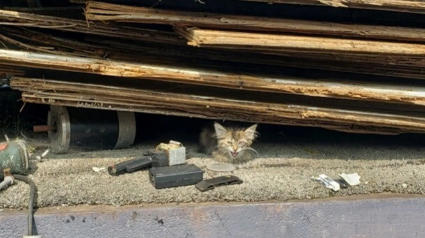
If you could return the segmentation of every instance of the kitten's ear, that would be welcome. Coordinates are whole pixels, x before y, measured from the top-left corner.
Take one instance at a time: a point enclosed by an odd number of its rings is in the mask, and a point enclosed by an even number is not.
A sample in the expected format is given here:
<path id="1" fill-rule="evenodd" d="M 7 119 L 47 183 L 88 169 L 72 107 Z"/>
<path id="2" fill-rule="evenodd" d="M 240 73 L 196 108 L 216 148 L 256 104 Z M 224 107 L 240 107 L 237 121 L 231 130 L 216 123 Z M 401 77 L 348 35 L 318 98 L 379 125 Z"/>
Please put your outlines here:
<path id="1" fill-rule="evenodd" d="M 256 130 L 257 126 L 257 124 L 255 124 L 244 130 L 246 137 L 250 140 L 254 140 L 256 138 L 257 134 Z"/>
<path id="2" fill-rule="evenodd" d="M 216 134 L 217 139 L 218 138 L 222 138 L 225 137 L 226 133 L 227 133 L 227 129 L 223 127 L 223 126 L 216 122 L 215 121 L 214 126 Z"/>

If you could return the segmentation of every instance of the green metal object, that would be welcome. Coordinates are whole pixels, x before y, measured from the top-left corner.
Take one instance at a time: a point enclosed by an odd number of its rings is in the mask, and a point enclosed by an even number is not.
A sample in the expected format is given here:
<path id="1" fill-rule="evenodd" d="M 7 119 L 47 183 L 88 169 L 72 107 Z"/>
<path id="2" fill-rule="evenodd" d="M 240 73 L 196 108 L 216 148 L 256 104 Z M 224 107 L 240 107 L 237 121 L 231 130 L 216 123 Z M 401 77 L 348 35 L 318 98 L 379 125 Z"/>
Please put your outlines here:
<path id="1" fill-rule="evenodd" d="M 27 174 L 29 167 L 29 156 L 26 143 L 24 140 L 16 140 L 14 141 L 9 141 L 0 143 L 0 171 L 9 168 L 12 174 L 23 174 L 23 175 Z M 3 180 L 3 174 L 1 171 L 0 176 L 0 180 Z"/>

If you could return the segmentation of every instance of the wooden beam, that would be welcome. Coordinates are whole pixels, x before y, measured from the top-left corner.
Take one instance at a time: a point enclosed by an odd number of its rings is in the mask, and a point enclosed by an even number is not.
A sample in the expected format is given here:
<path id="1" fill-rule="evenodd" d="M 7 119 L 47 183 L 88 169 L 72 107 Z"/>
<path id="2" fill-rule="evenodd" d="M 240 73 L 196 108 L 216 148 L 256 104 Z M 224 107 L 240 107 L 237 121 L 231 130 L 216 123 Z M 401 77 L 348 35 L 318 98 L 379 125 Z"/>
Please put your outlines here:
<path id="1" fill-rule="evenodd" d="M 198 93 L 192 92 L 187 94 L 180 92 L 164 92 L 160 90 L 139 89 L 111 86 L 68 82 L 40 79 L 34 79 L 14 77 L 11 81 L 12 88 L 23 91 L 23 100 L 27 102 L 95 108 L 102 109 L 135 111 L 204 118 L 236 120 L 287 125 L 298 125 L 319 126 L 332 129 L 336 128 L 348 130 L 357 126 L 365 128 L 370 127 L 377 131 L 381 128 L 383 133 L 389 133 L 385 128 L 407 132 L 425 132 L 425 117 L 421 117 L 366 111 L 346 110 L 331 108 L 307 106 L 301 104 L 273 103 L 254 100 L 239 100 L 222 96 L 205 96 L 200 89 Z"/>
<path id="2" fill-rule="evenodd" d="M 388 42 L 378 41 L 357 40 L 328 38 L 322 37 L 300 36 L 287 35 L 267 34 L 240 32 L 235 32 L 212 30 L 206 30 L 195 28 L 181 28 L 177 27 L 175 31 L 188 40 L 188 45 L 199 46 L 208 46 L 220 48 L 222 46 L 229 48 L 236 49 L 241 46 L 244 47 L 250 47 L 258 49 L 265 48 L 275 49 L 310 50 L 316 52 L 344 52 L 370 54 L 401 55 L 425 56 L 425 45 L 421 44 Z"/>
<path id="3" fill-rule="evenodd" d="M 396 27 L 365 25 L 343 24 L 328 22 L 308 21 L 288 19 L 247 16 L 231 15 L 200 12 L 194 12 L 165 10 L 150 8 L 129 6 L 91 1 L 88 0 L 85 13 L 86 18 L 91 21 L 110 21 L 140 23 L 166 24 L 175 26 L 202 27 L 207 28 L 240 30 L 257 31 L 293 33 L 300 33 L 312 35 L 322 35 L 344 37 L 399 40 L 425 42 L 425 30 L 417 28 Z"/>
<path id="4" fill-rule="evenodd" d="M 251 115 L 247 115 L 243 118 L 239 117 L 237 118 L 233 117 L 231 113 L 205 113 L 183 112 L 174 108 L 162 108 L 158 106 L 152 106 L 146 105 L 139 107 L 127 104 L 118 104 L 114 101 L 97 103 L 92 101 L 86 101 L 83 99 L 48 99 L 42 96 L 38 97 L 28 93 L 23 93 L 23 101 L 29 103 L 53 105 L 96 109 L 103 110 L 127 111 L 145 113 L 186 117 L 195 118 L 200 118 L 214 120 L 232 120 L 249 122 L 296 126 L 317 127 L 338 131 L 351 133 L 368 134 L 391 135 L 396 135 L 404 133 L 425 133 L 420 130 L 408 130 L 390 127 L 376 127 L 368 125 L 363 125 L 343 123 L 334 122 L 332 123 L 328 123 L 320 121 L 315 122 L 311 121 L 307 123 L 301 120 L 290 120 L 266 121 L 257 119 Z"/>
<path id="5" fill-rule="evenodd" d="M 420 63 L 420 61 L 402 59 L 400 62 L 407 65 L 401 65 L 397 62 L 383 61 L 389 65 L 367 62 L 368 58 L 376 61 L 377 57 L 371 58 L 363 57 L 364 62 L 349 62 L 339 61 L 340 56 L 329 59 L 323 59 L 324 53 L 319 59 L 313 58 L 307 58 L 308 54 L 297 54 L 297 58 L 290 55 L 285 56 L 267 55 L 263 55 L 259 53 L 237 52 L 237 57 L 235 57 L 235 52 L 224 50 L 207 49 L 187 46 L 181 46 L 160 44 L 142 45 L 137 42 L 128 41 L 124 42 L 116 40 L 94 37 L 85 38 L 88 42 L 62 38 L 42 33 L 38 31 L 11 27 L 0 27 L 0 32 L 14 39 L 6 38 L 0 34 L 0 38 L 3 37 L 3 42 L 7 42 L 15 45 L 24 50 L 31 50 L 32 52 L 49 53 L 60 55 L 77 56 L 115 60 L 125 60 L 131 62 L 141 62 L 139 55 L 143 55 L 143 63 L 176 64 L 180 62 L 191 63 L 197 66 L 220 69 L 229 68 L 235 69 L 235 63 L 246 63 L 260 66 L 264 65 L 314 69 L 356 73 L 371 75 L 377 75 L 393 77 L 400 77 L 416 79 L 425 79 L 423 72 L 422 67 L 414 67 L 415 62 Z M 29 44 L 23 44 L 17 40 L 23 40 Z M 240 69 L 246 72 L 246 67 Z M 48 47 L 40 47 L 44 45 Z"/>
<path id="6" fill-rule="evenodd" d="M 0 50 L 0 61 L 6 64 L 57 70 L 87 73 L 112 76 L 132 78 L 149 79 L 161 81 L 228 88 L 252 91 L 274 92 L 319 97 L 324 97 L 357 100 L 390 102 L 399 103 L 421 105 L 425 105 L 425 88 L 421 87 L 410 87 L 398 85 L 389 85 L 355 82 L 346 82 L 342 83 L 326 80 L 313 80 L 293 78 L 271 77 L 266 77 L 255 75 L 231 74 L 218 71 L 206 71 L 201 69 L 176 67 L 140 64 L 122 62 L 118 61 L 73 57 L 8 50 Z"/>
<path id="7" fill-rule="evenodd" d="M 160 42 L 172 44 L 183 44 L 184 42 L 175 33 L 155 30 L 137 28 L 122 26 L 116 26 L 108 24 L 91 22 L 91 23 L 85 21 L 59 17 L 54 17 L 43 15 L 12 11 L 4 10 L 0 10 L 0 25 L 11 26 L 21 26 L 33 28 L 53 29 L 68 32 L 75 32 L 101 36 L 130 39 L 140 41 Z"/>
<path id="8" fill-rule="evenodd" d="M 220 69 L 227 68 L 234 65 L 232 62 L 260 65 L 278 66 L 327 70 L 394 77 L 400 77 L 416 79 L 425 79 L 423 72 L 422 67 L 413 67 L 415 61 L 402 60 L 407 66 L 403 65 L 399 66 L 397 62 L 387 62 L 388 65 L 366 62 L 339 62 L 337 57 L 332 57 L 332 59 L 317 59 L 301 58 L 308 56 L 303 54 L 296 57 L 290 56 L 263 55 L 256 53 L 238 52 L 235 58 L 235 52 L 223 50 L 219 51 L 211 49 L 200 49 L 195 47 L 158 44 L 142 45 L 137 42 L 124 42 L 111 39 L 93 37 L 85 38 L 88 42 L 72 40 L 45 34 L 38 31 L 18 28 L 6 27 L 0 27 L 0 32 L 11 37 L 28 42 L 33 42 L 33 46 L 26 44 L 14 44 L 25 50 L 31 50 L 34 52 L 43 52 L 61 55 L 79 56 L 104 59 L 105 58 L 116 60 L 126 60 L 132 62 L 136 62 L 140 61 L 139 55 L 144 55 L 143 62 L 147 62 L 164 64 L 180 62 L 192 62 L 198 66 L 213 67 Z M 38 47 L 43 45 L 49 46 L 46 48 Z M 14 43 L 6 39 L 4 42 Z"/>
<path id="9" fill-rule="evenodd" d="M 90 42 L 72 40 L 45 34 L 37 31 L 24 29 L 18 29 L 10 27 L 0 27 L 0 32 L 8 36 L 13 37 L 13 41 L 9 40 L 3 36 L 4 41 L 16 45 L 24 50 L 31 50 L 32 52 L 49 53 L 60 55 L 77 56 L 115 60 L 125 60 L 131 62 L 141 62 L 139 55 L 143 55 L 143 62 L 157 63 L 162 64 L 176 64 L 180 62 L 192 63 L 198 66 L 221 69 L 228 68 L 236 68 L 234 63 L 244 63 L 262 66 L 277 66 L 301 68 L 357 73 L 369 75 L 377 75 L 393 77 L 400 77 L 416 79 L 425 79 L 423 72 L 422 67 L 413 67 L 412 63 L 400 66 L 395 62 L 388 62 L 388 65 L 374 63 L 352 62 L 341 62 L 334 58 L 330 59 L 317 59 L 301 58 L 306 56 L 305 54 L 295 57 L 287 56 L 265 55 L 257 53 L 238 52 L 235 58 L 235 52 L 223 50 L 219 51 L 211 49 L 200 49 L 196 47 L 152 44 L 153 45 L 139 44 L 136 42 L 123 42 L 115 40 L 94 37 L 85 39 Z M 32 43 L 32 45 L 17 43 L 17 39 Z M 46 44 L 47 48 L 39 47 Z M 407 64 L 410 61 L 404 60 L 403 62 Z"/>
<path id="10" fill-rule="evenodd" d="M 402 78 L 421 79 L 425 79 L 423 69 L 425 62 L 416 59 L 404 57 L 386 57 L 363 57 L 359 59 L 353 57 L 349 58 L 339 55 L 330 55 L 327 59 L 325 54 L 310 55 L 306 54 L 295 54 L 291 53 L 279 55 L 269 54 L 267 55 L 256 52 L 247 52 L 210 49 L 185 46 L 149 45 L 142 45 L 130 42 L 123 43 L 120 41 L 109 39 L 101 39 L 90 37 L 85 40 L 91 42 L 97 47 L 101 47 L 110 50 L 114 49 L 122 53 L 127 52 L 132 55 L 144 55 L 144 61 L 151 57 L 160 60 L 164 63 L 169 59 L 176 61 L 193 62 L 198 65 L 212 66 L 211 60 L 218 61 L 223 64 L 217 65 L 218 68 L 234 65 L 233 62 L 238 63 L 245 63 L 259 65 L 291 67 L 297 68 L 326 70 L 342 72 L 347 72 L 359 74 L 374 75 Z M 117 59 L 113 53 L 107 55 L 113 59 Z M 131 60 L 137 62 L 136 57 L 129 57 L 127 58 L 135 58 Z M 423 63 L 419 66 L 415 65 Z"/>
<path id="11" fill-rule="evenodd" d="M 242 1 L 263 2 L 269 4 L 277 3 L 278 4 L 294 4 L 307 5 L 326 6 L 333 7 L 352 8 L 367 9 L 387 11 L 403 12 L 412 13 L 425 14 L 425 2 L 421 1 L 409 0 L 366 0 L 368 1 L 360 0 L 239 0 Z"/>

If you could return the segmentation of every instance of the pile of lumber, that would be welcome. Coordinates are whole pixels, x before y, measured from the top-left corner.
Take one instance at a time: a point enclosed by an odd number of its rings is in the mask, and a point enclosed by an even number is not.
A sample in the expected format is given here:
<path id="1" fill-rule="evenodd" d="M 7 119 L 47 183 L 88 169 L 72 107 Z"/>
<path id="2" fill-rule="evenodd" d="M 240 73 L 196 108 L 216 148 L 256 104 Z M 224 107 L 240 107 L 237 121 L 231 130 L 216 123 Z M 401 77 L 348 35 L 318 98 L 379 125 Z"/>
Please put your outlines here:
<path id="1" fill-rule="evenodd" d="M 138 28 L 123 26 L 113 26 L 106 24 L 98 24 L 93 22 L 87 23 L 86 21 L 66 18 L 48 16 L 15 11 L 5 10 L 0 10 L 0 25 L 13 26 L 24 26 L 30 28 L 55 29 L 67 32 L 76 32 L 99 36 L 105 36 L 124 39 L 129 39 L 141 41 L 158 42 L 174 44 L 182 44 L 182 42 L 175 34 L 166 32 L 148 29 Z"/>
<path id="2" fill-rule="evenodd" d="M 291 4 L 314 5 L 324 6 L 339 7 L 346 7 L 364 9 L 384 10 L 389 11 L 404 12 L 424 14 L 425 12 L 425 2 L 421 1 L 411 0 L 357 0 L 242 0 L 245 1 L 253 1 L 271 3 L 284 3 Z"/>
<path id="3" fill-rule="evenodd" d="M 0 9 L 0 73 L 15 75 L 10 82 L 12 88 L 21 91 L 24 102 L 160 114 L 288 125 L 313 126 L 356 133 L 396 134 L 425 132 L 425 86 L 422 80 L 425 76 L 425 29 L 409 27 L 317 21 L 260 16 L 234 15 L 212 12 L 186 11 L 87 1 L 84 10 L 85 19 L 58 17 L 46 13 L 40 14 Z M 327 5 L 331 7 L 347 7 L 420 13 L 425 9 L 425 2 L 398 0 L 378 5 L 368 1 L 347 0 L 343 1 L 279 1 L 274 3 L 301 3 Z M 57 72 L 73 72 L 74 77 L 63 77 Z"/>
<path id="4" fill-rule="evenodd" d="M 341 131 L 372 132 L 376 131 L 387 134 L 409 132 L 421 132 L 425 130 L 425 113 L 418 111 L 414 112 L 419 108 L 401 106 L 398 111 L 393 108 L 387 108 L 380 104 L 371 104 L 363 108 L 356 106 L 355 104 L 332 100 L 317 100 L 313 103 L 309 100 L 273 94 L 255 93 L 240 93 L 227 90 L 218 90 L 210 91 L 206 89 L 202 90 L 198 87 L 188 87 L 176 89 L 169 86 L 150 84 L 144 85 L 142 90 L 127 87 L 107 86 L 95 84 L 68 82 L 40 79 L 15 77 L 12 83 L 13 87 L 24 92 L 23 99 L 27 102 L 103 109 L 167 114 L 172 115 L 216 119 L 238 120 L 261 123 L 309 126 L 313 125 Z M 252 98 L 268 97 L 266 101 L 252 99 Z"/>

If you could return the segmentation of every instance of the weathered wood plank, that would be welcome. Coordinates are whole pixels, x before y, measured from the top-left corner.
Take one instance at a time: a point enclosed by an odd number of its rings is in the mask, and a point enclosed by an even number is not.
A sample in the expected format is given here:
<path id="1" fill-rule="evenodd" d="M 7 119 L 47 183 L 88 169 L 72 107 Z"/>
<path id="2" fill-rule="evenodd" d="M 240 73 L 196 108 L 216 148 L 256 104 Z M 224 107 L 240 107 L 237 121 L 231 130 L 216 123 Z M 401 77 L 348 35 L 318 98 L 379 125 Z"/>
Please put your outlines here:
<path id="1" fill-rule="evenodd" d="M 282 52 L 277 55 L 275 51 L 268 55 L 256 52 L 223 50 L 184 46 L 148 45 L 142 45 L 129 42 L 124 43 L 114 40 L 108 39 L 86 38 L 86 40 L 106 49 L 114 49 L 125 54 L 125 52 L 130 51 L 132 55 L 145 55 L 144 61 L 151 57 L 165 62 L 169 59 L 175 61 L 196 62 L 196 65 L 202 65 L 208 61 L 208 65 L 211 65 L 210 60 L 223 62 L 218 68 L 222 68 L 233 64 L 231 62 L 240 63 L 246 63 L 258 65 L 278 66 L 313 69 L 355 73 L 360 74 L 417 79 L 425 79 L 425 73 L 422 71 L 425 66 L 425 59 L 422 61 L 414 57 L 388 57 L 380 56 L 368 57 L 332 55 L 318 54 L 295 54 L 289 51 L 286 55 Z M 135 57 L 124 57 L 134 62 L 138 62 Z M 114 59 L 120 59 L 113 53 L 107 55 Z"/>
<path id="2" fill-rule="evenodd" d="M 167 93 L 155 90 L 145 90 L 111 86 L 65 82 L 39 79 L 13 78 L 11 84 L 13 88 L 24 91 L 23 97 L 24 101 L 29 102 L 97 108 L 101 109 L 137 111 L 185 116 L 191 116 L 204 118 L 236 120 L 289 125 L 298 125 L 321 126 L 329 128 L 349 129 L 353 124 L 360 127 L 373 127 L 377 133 L 381 127 L 383 133 L 388 133 L 385 128 L 407 132 L 425 132 L 425 117 L 419 117 L 381 113 L 308 106 L 303 105 L 279 103 L 266 103 L 254 101 L 228 99 L 224 97 L 213 97 L 195 93 L 189 94 L 167 92 Z"/>
<path id="3" fill-rule="evenodd" d="M 110 21 L 125 22 L 144 23 L 167 24 L 175 26 L 202 27 L 208 28 L 240 30 L 293 33 L 298 33 L 345 37 L 400 40 L 425 42 L 425 29 L 401 27 L 375 26 L 371 25 L 342 24 L 331 22 L 323 22 L 261 17 L 219 14 L 202 12 L 175 11 L 122 5 L 91 1 L 88 0 L 85 13 L 86 18 L 91 21 Z"/>
<path id="4" fill-rule="evenodd" d="M 235 119 L 224 113 L 214 113 L 208 116 L 197 113 L 188 113 L 182 112 L 173 108 L 163 109 L 156 107 L 142 106 L 144 107 L 136 107 L 119 104 L 112 102 L 110 104 L 104 103 L 101 105 L 91 102 L 77 101 L 73 100 L 57 99 L 53 102 L 49 102 L 42 98 L 34 98 L 26 94 L 28 93 L 23 93 L 23 101 L 30 103 L 76 107 L 97 109 L 102 110 L 107 110 L 126 111 L 156 114 L 189 117 L 200 118 L 214 120 L 235 120 L 256 123 L 263 123 L 295 126 L 318 127 L 344 132 L 353 133 L 368 134 L 391 135 L 396 135 L 404 133 L 424 133 L 419 130 L 405 130 L 396 128 L 380 127 L 376 127 L 365 125 L 360 125 L 348 124 L 333 122 L 335 123 L 313 122 L 307 123 L 302 120 L 287 120 L 275 122 L 269 121 L 259 121 L 252 117 L 240 118 Z"/>
<path id="5" fill-rule="evenodd" d="M 62 38 L 42 33 L 38 31 L 25 29 L 19 29 L 11 27 L 0 27 L 0 32 L 12 38 L 13 41 L 7 39 L 2 41 L 13 44 L 19 47 L 23 50 L 42 53 L 50 53 L 60 55 L 78 56 L 114 60 L 125 60 L 131 62 L 137 62 L 167 64 L 177 64 L 183 62 L 192 62 L 195 66 L 210 67 L 214 67 L 218 69 L 232 68 L 236 65 L 231 62 L 240 63 L 244 63 L 261 66 L 261 65 L 290 67 L 337 71 L 394 77 L 400 77 L 416 79 L 425 79 L 425 75 L 421 67 L 414 67 L 414 62 L 407 65 L 399 65 L 399 62 L 387 62 L 388 65 L 375 63 L 351 62 L 347 63 L 338 61 L 338 56 L 331 59 L 314 59 L 303 58 L 308 56 L 304 54 L 298 54 L 297 57 L 269 55 L 263 55 L 259 53 L 239 52 L 235 58 L 235 52 L 226 50 L 202 49 L 197 47 L 168 45 L 160 44 L 142 45 L 137 42 L 125 42 L 109 39 L 100 39 L 96 37 L 92 37 L 86 38 L 88 42 Z M 22 44 L 17 40 L 23 40 L 26 42 L 31 42 L 31 45 L 26 44 Z M 406 64 L 410 61 L 402 61 L 402 63 Z M 138 55 L 145 56 L 141 59 Z M 48 46 L 43 49 L 43 45 Z"/>
<path id="6" fill-rule="evenodd" d="M 33 52 L 55 54 L 55 55 L 76 56 L 99 58 L 103 58 L 110 48 L 104 46 L 99 46 L 93 43 L 87 43 L 70 38 L 57 37 L 49 34 L 45 34 L 41 31 L 31 30 L 24 28 L 8 27 L 0 26 L 0 39 L 4 42 L 14 45 L 24 50 Z"/>
<path id="7" fill-rule="evenodd" d="M 348 83 L 348 82 L 341 83 L 325 80 L 312 80 L 292 78 L 269 77 L 265 77 L 254 75 L 230 74 L 217 71 L 207 71 L 200 69 L 186 68 L 152 65 L 129 63 L 117 61 L 85 58 L 34 53 L 9 50 L 0 50 L 0 60 L 6 64 L 78 72 L 131 78 L 150 79 L 161 81 L 185 83 L 189 84 L 220 87 L 254 91 L 275 92 L 310 96 L 360 100 L 371 101 L 381 101 L 421 105 L 425 105 L 425 88 L 419 87 L 410 87 L 399 85 L 395 85 L 369 84 L 357 82 Z"/>
<path id="8" fill-rule="evenodd" d="M 342 109 L 347 109 L 361 111 L 370 111 L 411 116 L 425 117 L 425 113 L 423 113 L 423 106 L 411 104 L 390 104 L 386 102 L 377 102 L 367 101 L 366 103 L 356 100 L 349 100 L 321 97 L 308 97 L 300 95 L 295 95 L 270 92 L 247 91 L 198 85 L 190 85 L 178 84 L 166 82 L 137 80 L 121 78 L 118 82 L 115 77 L 87 75 L 68 73 L 52 74 L 48 73 L 47 78 L 61 78 L 66 77 L 66 81 L 83 84 L 84 85 L 88 83 L 99 85 L 105 85 L 115 87 L 124 87 L 134 89 L 138 89 L 162 92 L 176 92 L 188 95 L 195 94 L 210 97 L 222 96 L 239 100 L 251 101 L 254 97 L 257 102 L 276 103 L 299 104 L 311 106 L 328 107 Z M 28 90 L 39 87 L 46 89 L 51 87 L 37 80 L 27 79 L 21 82 L 16 78 L 13 79 L 15 86 Z M 52 89 L 59 89 L 65 91 L 74 90 L 65 85 L 55 85 Z M 28 84 L 26 80 L 30 80 L 32 85 L 28 89 Z"/>
<path id="9" fill-rule="evenodd" d="M 258 49 L 265 48 L 270 48 L 273 50 L 283 49 L 302 50 L 310 50 L 318 52 L 344 52 L 370 54 L 401 55 L 425 56 L 425 44 L 402 43 L 378 41 L 359 40 L 349 39 L 341 39 L 321 37 L 266 34 L 229 31 L 206 30 L 195 28 L 183 28 L 177 27 L 175 31 L 188 40 L 188 45 L 199 46 L 203 46 L 207 45 L 219 48 L 222 46 L 229 48 L 236 49 L 240 46 L 245 47 L 250 47 Z"/>
<path id="10" fill-rule="evenodd" d="M 425 2 L 422 1 L 408 0 L 352 0 L 239 0 L 243 1 L 264 2 L 270 4 L 274 3 L 281 4 L 291 4 L 310 5 L 325 6 L 336 7 L 351 8 L 368 9 L 388 11 L 403 12 L 425 14 Z"/>
<path id="11" fill-rule="evenodd" d="M 59 17 L 54 17 L 43 15 L 12 11 L 4 10 L 0 10 L 0 25 L 13 26 L 22 26 L 34 28 L 53 29 L 68 32 L 75 32 L 101 36 L 105 36 L 129 39 L 140 41 L 160 42 L 172 44 L 183 44 L 184 42 L 177 35 L 172 32 L 168 32 L 155 30 L 145 29 L 123 26 L 117 26 L 94 22 L 89 23 L 85 21 Z"/>

